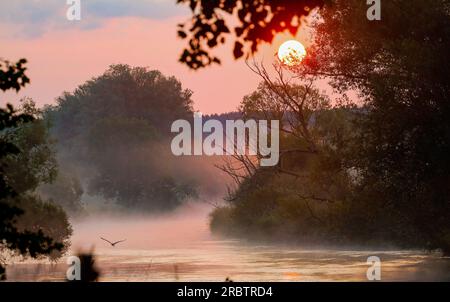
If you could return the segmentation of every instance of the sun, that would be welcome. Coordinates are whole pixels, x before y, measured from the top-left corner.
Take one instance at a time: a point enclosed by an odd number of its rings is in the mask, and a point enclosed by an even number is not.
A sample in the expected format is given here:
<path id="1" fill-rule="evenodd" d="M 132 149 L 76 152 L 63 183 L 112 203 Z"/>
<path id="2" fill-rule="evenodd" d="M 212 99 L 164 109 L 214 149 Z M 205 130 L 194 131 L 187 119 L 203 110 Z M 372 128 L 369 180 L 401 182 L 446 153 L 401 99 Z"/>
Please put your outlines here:
<path id="1" fill-rule="evenodd" d="M 291 40 L 284 42 L 279 48 L 278 53 L 278 57 L 281 62 L 286 65 L 290 66 L 294 66 L 299 64 L 303 59 L 306 55 L 306 51 L 305 48 L 299 41 L 295 40 Z"/>

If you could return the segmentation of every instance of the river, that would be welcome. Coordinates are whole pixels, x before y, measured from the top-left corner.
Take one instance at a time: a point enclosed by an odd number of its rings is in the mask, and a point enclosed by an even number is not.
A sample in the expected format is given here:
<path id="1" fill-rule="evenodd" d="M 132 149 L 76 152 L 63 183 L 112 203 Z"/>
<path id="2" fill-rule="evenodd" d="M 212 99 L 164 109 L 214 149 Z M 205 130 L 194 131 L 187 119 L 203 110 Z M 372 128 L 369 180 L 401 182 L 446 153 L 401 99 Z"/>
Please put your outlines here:
<path id="1" fill-rule="evenodd" d="M 208 208 L 193 206 L 175 214 L 161 217 L 92 217 L 74 224 L 74 234 L 72 238 L 72 247 L 68 255 L 75 254 L 80 251 L 93 251 L 96 257 L 96 266 L 100 272 L 100 281 L 223 281 L 228 278 L 234 281 L 367 281 L 366 273 L 369 266 L 366 262 L 369 256 L 378 256 L 381 261 L 381 281 L 450 281 L 450 258 L 442 258 L 439 254 L 420 251 L 390 249 L 386 250 L 330 249 L 297 246 L 252 244 L 244 241 L 219 238 L 210 234 L 208 227 Z M 51 263 L 46 260 L 38 260 L 14 261 L 7 266 L 7 276 L 10 281 L 63 281 L 67 268 L 65 256 L 56 263 Z M 127 239 L 115 247 L 110 246 L 99 238 L 101 236 L 114 240 Z"/>

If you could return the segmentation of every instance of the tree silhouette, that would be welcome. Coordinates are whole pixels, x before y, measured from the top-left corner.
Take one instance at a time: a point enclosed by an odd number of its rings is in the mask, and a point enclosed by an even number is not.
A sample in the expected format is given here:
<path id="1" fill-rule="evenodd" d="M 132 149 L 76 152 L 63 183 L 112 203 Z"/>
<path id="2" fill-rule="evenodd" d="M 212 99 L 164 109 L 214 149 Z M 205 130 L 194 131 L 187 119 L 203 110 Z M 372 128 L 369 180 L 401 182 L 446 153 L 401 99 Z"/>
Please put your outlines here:
<path id="1" fill-rule="evenodd" d="M 81 85 L 72 93 L 67 93 L 58 98 L 57 105 L 48 108 L 47 115 L 51 124 L 54 137 L 58 142 L 58 151 L 65 155 L 65 163 L 76 163 L 85 181 L 87 193 L 99 195 L 131 210 L 162 211 L 172 210 L 195 195 L 195 185 L 190 178 L 174 173 L 161 172 L 159 167 L 163 157 L 167 167 L 174 160 L 167 149 L 160 146 L 170 146 L 167 140 L 171 139 L 170 126 L 172 121 L 179 119 L 191 120 L 192 116 L 191 90 L 183 89 L 181 83 L 173 77 L 164 76 L 161 72 L 140 67 L 131 67 L 127 65 L 112 65 L 105 73 Z"/>
<path id="2" fill-rule="evenodd" d="M 29 78 L 25 75 L 26 67 L 24 66 L 27 62 L 26 59 L 21 59 L 14 64 L 6 60 L 0 59 L 0 90 L 5 91 L 11 89 L 18 91 L 23 87 L 30 82 Z"/>
<path id="3" fill-rule="evenodd" d="M 224 44 L 226 35 L 235 37 L 233 55 L 237 59 L 255 52 L 259 44 L 263 42 L 271 42 L 277 32 L 289 31 L 292 35 L 296 34 L 301 23 L 301 17 L 308 15 L 313 8 L 320 7 L 328 0 L 199 0 L 176 0 L 180 4 L 188 4 L 192 13 L 191 20 L 183 24 L 179 24 L 178 36 L 189 40 L 188 45 L 181 54 L 180 61 L 192 69 L 198 69 L 214 63 L 220 64 L 220 58 L 210 55 L 209 50 L 220 44 Z M 234 27 L 227 23 L 230 19 L 224 16 L 229 15 L 237 21 Z"/>
<path id="4" fill-rule="evenodd" d="M 21 231 L 15 226 L 16 218 L 23 214 L 23 210 L 13 205 L 9 202 L 11 198 L 17 197 L 18 193 L 12 189 L 5 174 L 5 167 L 1 159 L 10 155 L 17 155 L 20 151 L 17 146 L 0 136 L 0 241 L 2 241 L 2 247 L 16 251 L 23 255 L 29 254 L 32 258 L 42 254 L 48 254 L 54 250 L 61 250 L 64 246 L 60 243 L 55 243 L 52 238 L 45 236 L 41 230 L 33 232 L 27 230 Z M 4 91 L 11 89 L 18 91 L 28 83 L 29 79 L 25 74 L 26 67 L 24 66 L 26 59 L 22 59 L 14 64 L 4 60 L 0 60 L 0 89 Z M 8 128 L 12 128 L 16 127 L 20 124 L 30 122 L 34 120 L 33 116 L 26 114 L 18 114 L 14 109 L 12 105 L 7 104 L 6 108 L 0 108 L 0 132 Z M 6 279 L 4 267 L 0 264 L 0 280 Z"/>

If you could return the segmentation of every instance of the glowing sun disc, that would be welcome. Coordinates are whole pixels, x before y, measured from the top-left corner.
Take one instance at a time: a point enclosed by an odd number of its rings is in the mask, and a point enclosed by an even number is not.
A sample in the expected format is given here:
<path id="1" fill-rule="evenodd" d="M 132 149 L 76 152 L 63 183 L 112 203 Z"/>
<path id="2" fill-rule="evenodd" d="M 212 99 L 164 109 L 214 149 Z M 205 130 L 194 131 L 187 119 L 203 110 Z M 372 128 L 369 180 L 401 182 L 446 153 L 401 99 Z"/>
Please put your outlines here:
<path id="1" fill-rule="evenodd" d="M 280 61 L 284 64 L 289 66 L 293 66 L 299 64 L 303 59 L 306 55 L 306 52 L 305 48 L 299 41 L 295 40 L 291 40 L 284 42 L 279 48 L 278 53 L 278 57 Z"/>

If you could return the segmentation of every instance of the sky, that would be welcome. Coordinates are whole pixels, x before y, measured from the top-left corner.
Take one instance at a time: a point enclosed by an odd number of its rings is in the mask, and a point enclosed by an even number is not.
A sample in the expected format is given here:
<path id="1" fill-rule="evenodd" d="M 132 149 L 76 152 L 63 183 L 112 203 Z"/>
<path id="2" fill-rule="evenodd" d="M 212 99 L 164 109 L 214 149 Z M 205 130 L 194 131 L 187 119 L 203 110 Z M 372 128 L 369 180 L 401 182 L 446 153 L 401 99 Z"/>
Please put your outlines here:
<path id="1" fill-rule="evenodd" d="M 0 57 L 13 61 L 25 57 L 28 61 L 28 75 L 32 82 L 18 94 L 11 92 L 0 96 L 0 102 L 9 102 L 17 105 L 17 100 L 24 96 L 31 97 L 40 106 L 54 103 L 56 98 L 65 91 L 72 92 L 77 86 L 94 77 L 102 74 L 110 65 L 119 63 L 158 69 L 168 76 L 174 76 L 180 80 L 184 87 L 193 90 L 194 108 L 206 114 L 227 112 L 235 110 L 244 96 L 255 90 L 260 80 L 245 64 L 243 60 L 233 60 L 230 44 L 214 52 L 222 59 L 222 65 L 196 71 L 190 70 L 177 60 L 186 42 L 178 38 L 176 34 L 178 23 L 188 20 L 190 12 L 186 6 L 176 5 L 176 0 L 81 0 L 81 21 L 67 21 L 66 13 L 69 6 L 65 0 L 16 0 L 0 2 Z M 294 37 L 281 33 L 271 45 L 263 45 L 256 57 L 269 65 L 275 60 L 274 54 L 281 43 Z M 307 39 L 305 32 L 301 30 L 296 38 L 305 43 Z"/>

